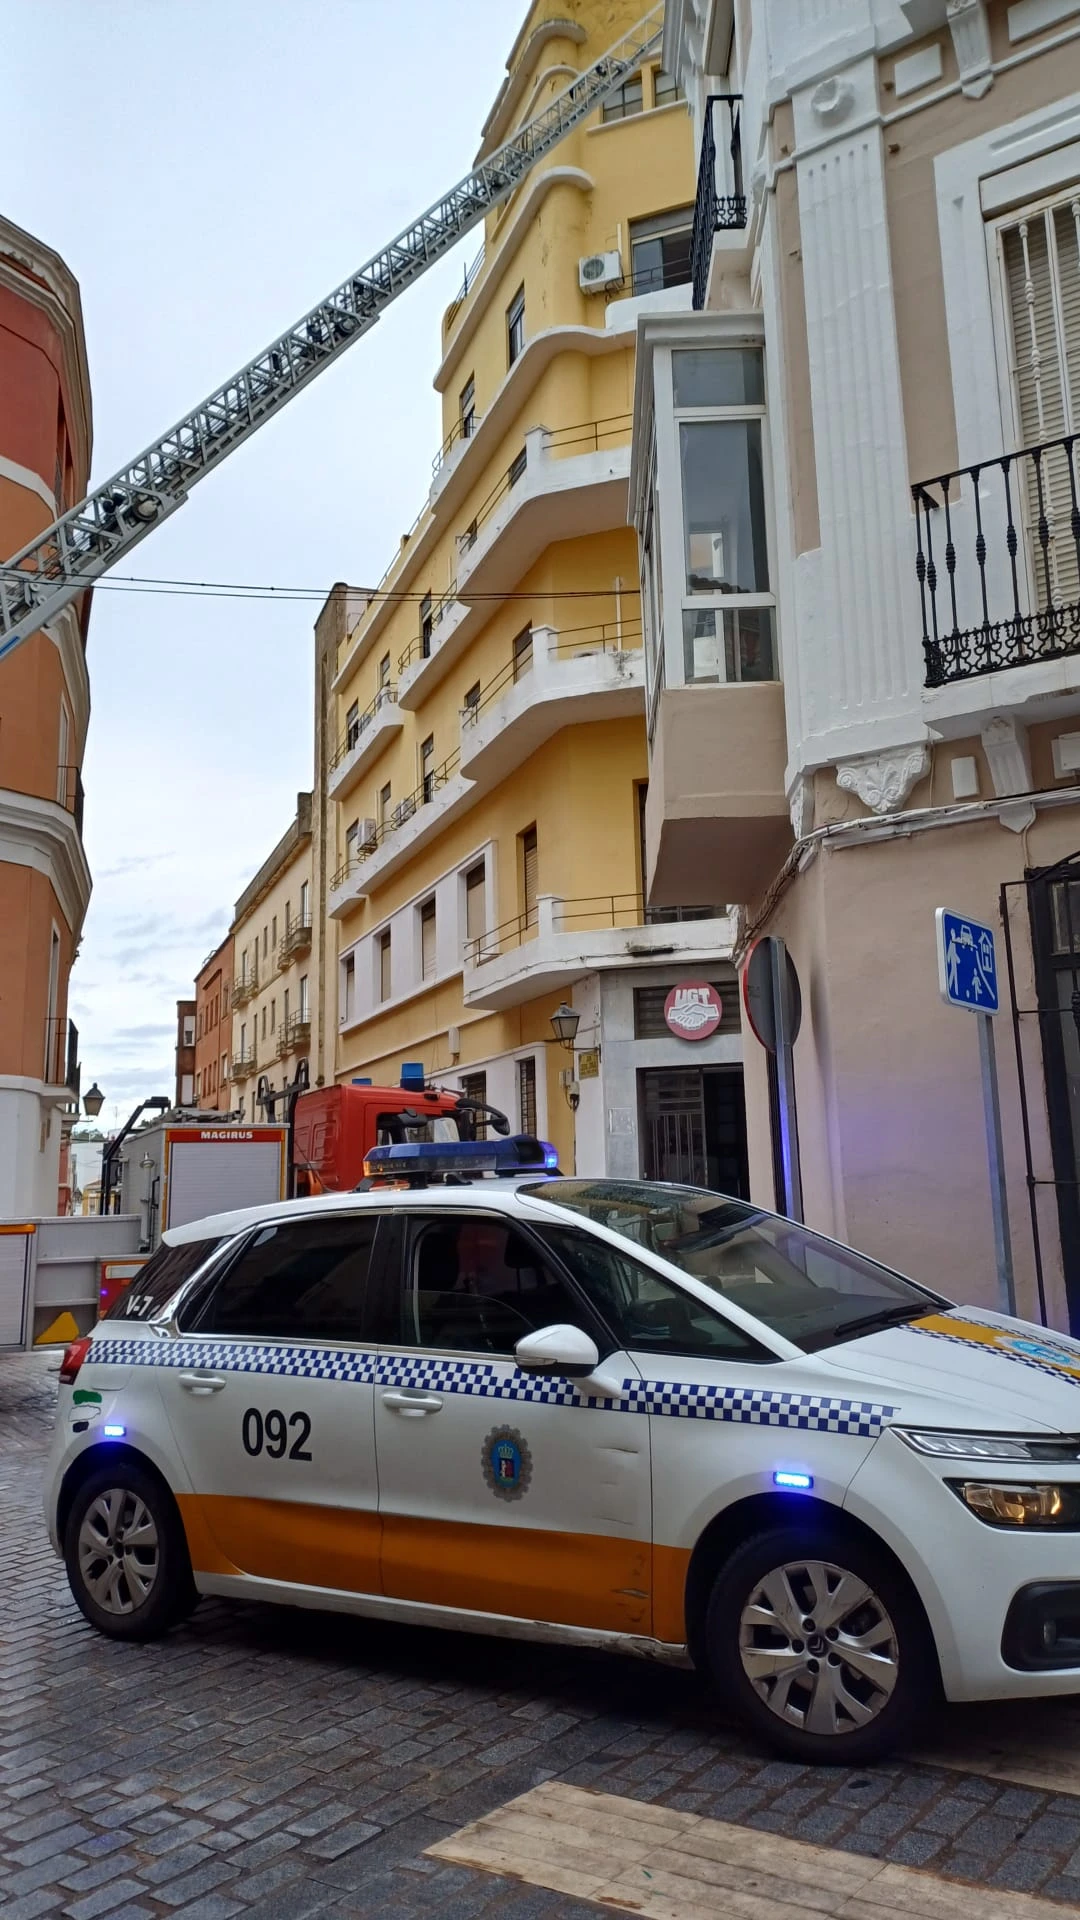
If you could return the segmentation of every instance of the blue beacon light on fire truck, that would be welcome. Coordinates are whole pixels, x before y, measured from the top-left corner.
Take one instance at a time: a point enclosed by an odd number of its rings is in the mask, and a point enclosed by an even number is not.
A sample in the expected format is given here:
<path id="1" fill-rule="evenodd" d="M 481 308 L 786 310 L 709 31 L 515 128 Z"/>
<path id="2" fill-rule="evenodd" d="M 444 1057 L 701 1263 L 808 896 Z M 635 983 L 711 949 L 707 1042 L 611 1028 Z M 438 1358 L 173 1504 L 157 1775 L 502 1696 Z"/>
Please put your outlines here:
<path id="1" fill-rule="evenodd" d="M 558 1154 L 554 1146 L 527 1135 L 517 1135 L 504 1140 L 486 1143 L 456 1141 L 423 1143 L 403 1143 L 371 1149 L 365 1158 L 365 1174 L 368 1180 L 438 1179 L 450 1176 L 467 1180 L 485 1175 L 506 1175 L 558 1173 Z"/>

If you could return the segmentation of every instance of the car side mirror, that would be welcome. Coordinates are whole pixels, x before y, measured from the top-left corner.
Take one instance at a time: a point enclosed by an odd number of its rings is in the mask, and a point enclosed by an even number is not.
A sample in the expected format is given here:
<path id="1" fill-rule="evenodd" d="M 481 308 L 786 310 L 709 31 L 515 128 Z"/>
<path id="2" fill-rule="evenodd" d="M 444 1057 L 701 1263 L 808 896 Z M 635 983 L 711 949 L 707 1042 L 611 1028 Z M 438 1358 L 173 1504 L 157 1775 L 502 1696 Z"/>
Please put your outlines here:
<path id="1" fill-rule="evenodd" d="M 522 1338 L 516 1345 L 515 1358 L 519 1369 L 527 1373 L 551 1373 L 572 1378 L 586 1378 L 599 1366 L 599 1351 L 593 1339 L 580 1329 L 566 1324 L 557 1324 L 539 1330 Z"/>

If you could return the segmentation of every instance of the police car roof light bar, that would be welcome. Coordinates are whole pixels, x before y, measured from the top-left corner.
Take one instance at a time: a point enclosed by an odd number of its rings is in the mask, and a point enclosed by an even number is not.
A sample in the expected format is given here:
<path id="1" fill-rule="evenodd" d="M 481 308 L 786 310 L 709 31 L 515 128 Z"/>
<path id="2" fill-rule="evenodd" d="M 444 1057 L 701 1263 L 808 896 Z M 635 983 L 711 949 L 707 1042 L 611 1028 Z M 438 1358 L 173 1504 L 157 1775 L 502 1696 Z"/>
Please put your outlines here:
<path id="1" fill-rule="evenodd" d="M 365 1173 L 368 1178 L 428 1177 L 433 1178 L 450 1175 L 466 1179 L 487 1174 L 553 1173 L 558 1171 L 558 1155 L 554 1146 L 527 1135 L 518 1135 L 504 1141 L 486 1143 L 464 1142 L 403 1143 L 371 1149 L 365 1158 Z"/>

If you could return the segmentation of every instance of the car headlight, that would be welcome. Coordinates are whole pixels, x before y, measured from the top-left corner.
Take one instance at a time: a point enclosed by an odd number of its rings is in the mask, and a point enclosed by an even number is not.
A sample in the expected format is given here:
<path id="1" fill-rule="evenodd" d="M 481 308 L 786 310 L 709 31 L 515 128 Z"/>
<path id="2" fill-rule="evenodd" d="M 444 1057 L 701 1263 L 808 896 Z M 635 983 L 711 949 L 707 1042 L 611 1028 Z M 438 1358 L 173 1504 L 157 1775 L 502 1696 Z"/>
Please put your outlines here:
<path id="1" fill-rule="evenodd" d="M 1049 1484 L 1014 1485 L 973 1482 L 949 1482 L 950 1486 L 971 1512 L 988 1525 L 1003 1528 L 1022 1528 L 1026 1530 L 1080 1529 L 1080 1487 Z"/>
<path id="2" fill-rule="evenodd" d="M 894 1427 L 892 1431 L 913 1450 L 933 1457 L 950 1459 L 1007 1460 L 1049 1462 L 1080 1461 L 1080 1439 L 1074 1436 L 1052 1438 L 931 1430 L 913 1430 Z"/>

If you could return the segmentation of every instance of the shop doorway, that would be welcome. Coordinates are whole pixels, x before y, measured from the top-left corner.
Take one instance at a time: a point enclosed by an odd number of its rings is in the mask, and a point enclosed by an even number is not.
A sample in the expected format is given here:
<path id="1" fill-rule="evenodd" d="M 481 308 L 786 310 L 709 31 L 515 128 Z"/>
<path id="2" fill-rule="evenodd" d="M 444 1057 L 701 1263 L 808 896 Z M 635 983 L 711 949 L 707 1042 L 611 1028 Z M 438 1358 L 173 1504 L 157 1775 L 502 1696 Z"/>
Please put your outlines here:
<path id="1" fill-rule="evenodd" d="M 643 1178 L 695 1185 L 749 1199 L 749 1179 L 743 1074 L 741 1066 L 703 1068 L 651 1068 L 638 1071 Z"/>

